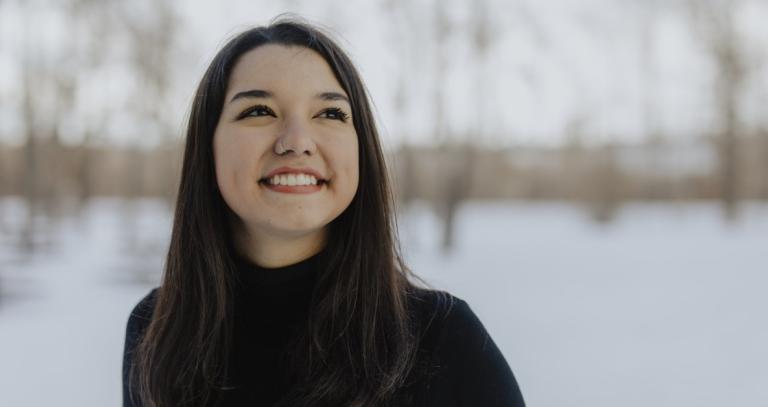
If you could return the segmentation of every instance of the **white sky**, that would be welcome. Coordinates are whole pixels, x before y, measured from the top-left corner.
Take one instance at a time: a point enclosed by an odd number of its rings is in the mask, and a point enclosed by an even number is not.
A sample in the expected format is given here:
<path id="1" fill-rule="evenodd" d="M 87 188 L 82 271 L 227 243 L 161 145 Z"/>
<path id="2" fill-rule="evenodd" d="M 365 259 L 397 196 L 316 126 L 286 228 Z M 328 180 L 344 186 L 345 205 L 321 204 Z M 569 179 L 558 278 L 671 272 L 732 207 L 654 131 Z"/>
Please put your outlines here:
<path id="1" fill-rule="evenodd" d="M 716 70 L 708 56 L 700 31 L 692 27 L 689 9 L 661 1 L 654 11 L 649 1 L 589 0 L 512 1 L 490 0 L 490 29 L 495 35 L 483 64 L 468 35 L 472 13 L 470 1 L 441 1 L 452 29 L 446 39 L 445 77 L 441 84 L 445 98 L 445 123 L 455 137 L 478 137 L 476 128 L 482 129 L 484 142 L 505 144 L 526 142 L 548 144 L 565 140 L 568 130 L 577 126 L 587 140 L 638 140 L 652 127 L 670 137 L 692 137 L 716 130 L 717 122 L 713 107 L 713 87 Z M 167 122 L 173 123 L 180 138 L 191 95 L 209 60 L 228 37 L 254 24 L 262 24 L 281 12 L 292 11 L 332 29 L 359 67 L 377 109 L 385 145 L 394 146 L 403 141 L 426 143 L 433 141 L 435 69 L 433 27 L 436 0 L 396 1 L 242 1 L 214 2 L 198 0 L 175 3 L 181 23 L 172 58 L 174 89 L 167 110 L 159 113 Z M 131 104 L 131 89 L 137 87 L 119 40 L 109 44 L 112 63 L 100 72 L 88 72 L 78 96 L 79 118 L 61 122 L 63 136 L 78 142 L 84 124 L 107 117 L 101 141 L 152 146 L 158 139 L 155 125 L 139 123 L 122 105 Z M 20 87 L 19 44 L 23 44 L 23 29 L 18 4 L 0 1 L 0 137 L 5 141 L 18 141 L 23 128 L 19 115 Z M 768 30 L 762 22 L 768 18 L 768 4 L 759 0 L 744 1 L 735 18 L 750 65 L 751 81 L 743 92 L 743 119 L 750 123 L 766 123 L 761 107 L 768 98 L 768 76 L 763 74 L 768 42 Z M 40 7 L 29 20 L 35 28 L 31 43 L 38 54 L 55 52 L 57 40 L 77 27 L 69 27 L 55 8 Z M 127 11 L 146 18 L 152 17 L 152 2 L 135 1 Z M 396 89 L 405 71 L 405 98 L 402 106 L 396 107 Z M 642 52 L 646 43 L 651 52 Z"/>

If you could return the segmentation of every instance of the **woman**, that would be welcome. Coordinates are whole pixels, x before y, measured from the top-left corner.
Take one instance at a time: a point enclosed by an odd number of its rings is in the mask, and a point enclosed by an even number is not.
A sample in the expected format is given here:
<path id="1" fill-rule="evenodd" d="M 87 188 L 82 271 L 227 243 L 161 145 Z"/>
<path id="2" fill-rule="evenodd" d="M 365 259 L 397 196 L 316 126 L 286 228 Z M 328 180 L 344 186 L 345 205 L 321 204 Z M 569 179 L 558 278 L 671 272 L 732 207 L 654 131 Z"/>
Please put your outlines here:
<path id="1" fill-rule="evenodd" d="M 161 287 L 152 290 L 134 309 L 128 321 L 123 368 L 124 406 L 518 406 L 524 403 L 510 368 L 478 319 L 465 302 L 447 293 L 418 287 L 399 256 L 394 230 L 387 172 L 365 88 L 351 61 L 335 43 L 317 29 L 299 21 L 283 20 L 239 34 L 214 57 L 198 88 L 189 120 L 183 167 L 171 241 Z"/>

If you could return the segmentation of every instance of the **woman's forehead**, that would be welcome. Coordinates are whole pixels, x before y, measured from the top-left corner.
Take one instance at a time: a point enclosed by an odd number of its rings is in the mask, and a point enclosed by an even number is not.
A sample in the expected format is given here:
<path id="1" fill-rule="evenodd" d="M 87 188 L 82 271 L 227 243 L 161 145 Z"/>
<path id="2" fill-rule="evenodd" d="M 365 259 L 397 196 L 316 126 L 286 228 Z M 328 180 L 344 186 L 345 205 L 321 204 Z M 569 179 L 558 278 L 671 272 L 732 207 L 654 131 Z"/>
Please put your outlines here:
<path id="1" fill-rule="evenodd" d="M 306 47 L 271 44 L 267 44 L 248 51 L 240 57 L 232 72 L 227 93 L 228 100 L 238 93 L 256 89 L 266 91 L 276 96 L 287 93 L 311 96 L 325 92 L 336 92 L 346 95 L 336 78 L 330 66 L 320 54 Z"/>

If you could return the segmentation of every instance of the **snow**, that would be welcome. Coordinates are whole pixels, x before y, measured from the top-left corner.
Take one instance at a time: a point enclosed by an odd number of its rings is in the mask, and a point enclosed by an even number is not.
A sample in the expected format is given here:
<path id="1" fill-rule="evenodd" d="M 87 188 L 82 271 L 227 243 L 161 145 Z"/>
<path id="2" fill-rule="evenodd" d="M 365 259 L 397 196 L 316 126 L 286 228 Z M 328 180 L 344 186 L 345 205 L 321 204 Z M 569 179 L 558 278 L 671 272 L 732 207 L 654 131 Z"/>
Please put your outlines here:
<path id="1" fill-rule="evenodd" d="M 595 225 L 580 209 L 563 204 L 543 204 L 472 202 L 460 208 L 456 250 L 446 254 L 439 249 L 439 222 L 425 206 L 417 206 L 401 216 L 401 236 L 408 264 L 436 288 L 444 289 L 467 301 L 483 322 L 514 371 L 529 406 L 764 406 L 768 401 L 768 324 L 763 311 L 768 309 L 766 261 L 768 226 L 768 204 L 749 204 L 736 224 L 722 223 L 718 208 L 713 203 L 668 205 L 634 204 L 623 208 L 614 224 Z M 170 211 L 162 202 L 98 200 L 81 213 L 56 220 L 49 234 L 53 243 L 31 258 L 22 257 L 8 238 L 7 230 L 16 230 L 24 211 L 18 200 L 3 199 L 0 208 L 0 406 L 119 406 L 121 397 L 121 367 L 125 324 L 131 307 L 159 281 L 170 228 Z"/>

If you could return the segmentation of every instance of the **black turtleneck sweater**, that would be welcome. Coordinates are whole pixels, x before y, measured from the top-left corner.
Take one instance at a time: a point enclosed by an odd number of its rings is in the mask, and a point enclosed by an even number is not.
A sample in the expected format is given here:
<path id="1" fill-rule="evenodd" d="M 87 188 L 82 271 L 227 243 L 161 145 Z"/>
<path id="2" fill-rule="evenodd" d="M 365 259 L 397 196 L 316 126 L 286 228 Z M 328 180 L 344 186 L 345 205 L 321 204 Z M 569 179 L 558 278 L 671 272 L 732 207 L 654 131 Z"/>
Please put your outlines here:
<path id="1" fill-rule="evenodd" d="M 315 281 L 319 255 L 315 256 L 293 265 L 270 269 L 260 267 L 240 258 L 238 262 L 238 274 L 240 281 L 235 303 L 234 324 L 235 333 L 229 375 L 234 388 L 219 393 L 219 406 L 271 406 L 291 389 L 286 370 L 288 345 L 306 321 L 311 293 Z M 466 302 L 445 292 L 422 289 L 417 290 L 411 303 L 411 311 L 424 331 L 419 348 L 420 362 L 433 367 L 433 373 L 418 381 L 408 390 L 417 395 L 413 406 L 468 407 L 513 407 L 524 406 L 523 399 L 510 367 L 482 324 Z M 135 347 L 152 317 L 157 289 L 153 289 L 136 306 L 128 319 L 123 364 L 123 406 L 139 407 L 130 402 L 127 376 Z"/>

